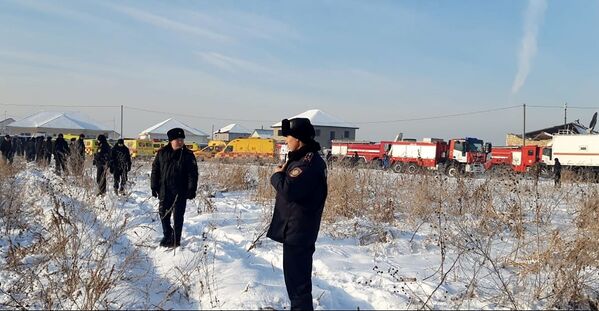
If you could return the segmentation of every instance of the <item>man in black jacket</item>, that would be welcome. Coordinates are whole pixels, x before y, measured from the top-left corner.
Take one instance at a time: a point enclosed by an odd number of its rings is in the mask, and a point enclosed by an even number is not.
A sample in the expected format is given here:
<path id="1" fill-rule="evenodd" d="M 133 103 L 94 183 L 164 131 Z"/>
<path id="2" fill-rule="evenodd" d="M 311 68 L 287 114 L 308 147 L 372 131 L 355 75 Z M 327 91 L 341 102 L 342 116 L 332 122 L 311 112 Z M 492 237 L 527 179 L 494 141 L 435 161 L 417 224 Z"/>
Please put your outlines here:
<path id="1" fill-rule="evenodd" d="M 319 154 L 320 146 L 314 139 L 315 131 L 309 120 L 305 118 L 297 118 L 289 120 L 282 120 L 282 135 L 285 136 L 289 151 L 288 161 L 284 165 L 277 168 L 271 178 L 271 183 L 277 192 L 273 217 L 268 231 L 267 237 L 283 244 L 283 269 L 286 287 L 291 304 L 291 309 L 312 310 L 312 287 L 311 278 L 313 254 L 315 250 L 315 244 L 318 234 L 322 215 L 327 195 L 327 187 L 326 164 Z"/>
<path id="2" fill-rule="evenodd" d="M 61 172 L 67 172 L 66 166 L 66 162 L 67 158 L 70 154 L 70 149 L 67 142 L 63 137 L 63 133 L 59 133 L 57 138 L 54 144 L 54 155 L 56 166 L 56 173 L 61 176 Z"/>
<path id="3" fill-rule="evenodd" d="M 74 175 L 82 176 L 85 162 L 85 147 L 84 140 L 85 134 L 80 134 L 78 140 L 74 141 L 71 156 L 71 164 Z"/>
<path id="4" fill-rule="evenodd" d="M 99 144 L 97 152 L 94 154 L 93 165 L 95 165 L 97 169 L 97 173 L 96 180 L 98 187 L 98 191 L 97 196 L 106 194 L 106 181 L 109 168 L 110 164 L 111 148 L 107 141 L 106 137 L 103 135 L 99 135 L 97 139 Z"/>
<path id="5" fill-rule="evenodd" d="M 4 163 L 12 164 L 13 160 L 13 146 L 11 137 L 7 134 L 3 139 L 0 145 L 0 148 L 3 160 L 6 162 Z"/>
<path id="6" fill-rule="evenodd" d="M 124 139 L 119 139 L 116 145 L 112 148 L 111 155 L 111 165 L 110 169 L 113 174 L 114 180 L 114 190 L 117 195 L 120 193 L 124 195 L 124 190 L 127 180 L 127 174 L 131 168 L 131 159 L 130 152 L 127 146 L 124 145 Z"/>
<path id="7" fill-rule="evenodd" d="M 52 137 L 49 136 L 46 138 L 44 150 L 45 154 L 44 158 L 45 160 L 45 165 L 50 165 L 53 152 L 53 146 Z"/>
<path id="8" fill-rule="evenodd" d="M 156 155 L 152 166 L 151 179 L 151 185 L 152 195 L 160 199 L 159 210 L 164 236 L 159 245 L 165 247 L 171 246 L 175 247 L 180 246 L 182 230 L 187 199 L 194 199 L 196 195 L 198 179 L 198 169 L 196 160 L 194 154 L 185 147 L 184 141 L 185 135 L 183 130 L 179 128 L 173 128 L 167 132 L 169 144 L 160 149 Z M 171 214 L 173 214 L 174 222 L 174 233 L 171 225 Z"/>

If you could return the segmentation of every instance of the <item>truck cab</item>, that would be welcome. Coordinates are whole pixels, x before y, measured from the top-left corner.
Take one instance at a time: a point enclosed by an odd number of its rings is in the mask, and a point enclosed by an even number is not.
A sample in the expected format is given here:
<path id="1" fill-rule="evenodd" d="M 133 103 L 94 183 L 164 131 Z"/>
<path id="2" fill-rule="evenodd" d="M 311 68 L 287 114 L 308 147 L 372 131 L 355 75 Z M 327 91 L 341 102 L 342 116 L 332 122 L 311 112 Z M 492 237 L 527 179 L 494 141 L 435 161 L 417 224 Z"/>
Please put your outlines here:
<path id="1" fill-rule="evenodd" d="M 448 160 L 448 164 L 447 173 L 452 176 L 458 173 L 481 173 L 485 170 L 484 165 L 487 160 L 487 154 L 491 152 L 491 144 L 485 144 L 481 139 L 467 137 L 462 139 L 451 139 L 449 143 Z"/>

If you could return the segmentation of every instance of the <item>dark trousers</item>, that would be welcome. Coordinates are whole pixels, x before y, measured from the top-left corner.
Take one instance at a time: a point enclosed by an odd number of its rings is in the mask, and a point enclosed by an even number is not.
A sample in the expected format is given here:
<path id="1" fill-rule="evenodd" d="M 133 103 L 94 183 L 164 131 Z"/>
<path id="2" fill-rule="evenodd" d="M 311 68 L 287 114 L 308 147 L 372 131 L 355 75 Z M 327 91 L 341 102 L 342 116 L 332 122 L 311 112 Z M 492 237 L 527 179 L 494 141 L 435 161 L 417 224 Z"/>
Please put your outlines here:
<path id="1" fill-rule="evenodd" d="M 62 156 L 56 156 L 55 154 L 56 171 L 59 176 L 61 173 L 61 171 L 67 172 L 66 165 L 66 159 Z"/>
<path id="2" fill-rule="evenodd" d="M 283 269 L 286 287 L 291 304 L 291 310 L 313 310 L 312 297 L 312 284 L 311 279 L 313 255 L 315 248 L 314 244 L 307 246 L 295 246 L 283 244 Z"/>
<path id="3" fill-rule="evenodd" d="M 160 202 L 159 209 L 164 237 L 179 244 L 180 244 L 185 211 L 186 209 L 186 199 L 187 198 L 167 193 Z M 171 214 L 173 215 L 174 221 L 174 233 L 171 225 Z"/>
<path id="4" fill-rule="evenodd" d="M 115 171 L 114 174 L 114 187 L 115 191 L 123 191 L 127 182 L 127 171 Z"/>
<path id="5" fill-rule="evenodd" d="M 102 194 L 106 193 L 106 180 L 108 168 L 106 165 L 99 165 L 101 166 L 97 166 L 97 175 L 96 180 L 98 187 L 98 194 Z"/>
<path id="6" fill-rule="evenodd" d="M 561 185 L 561 172 L 559 173 L 555 173 L 554 178 L 554 184 L 556 187 L 560 187 Z"/>

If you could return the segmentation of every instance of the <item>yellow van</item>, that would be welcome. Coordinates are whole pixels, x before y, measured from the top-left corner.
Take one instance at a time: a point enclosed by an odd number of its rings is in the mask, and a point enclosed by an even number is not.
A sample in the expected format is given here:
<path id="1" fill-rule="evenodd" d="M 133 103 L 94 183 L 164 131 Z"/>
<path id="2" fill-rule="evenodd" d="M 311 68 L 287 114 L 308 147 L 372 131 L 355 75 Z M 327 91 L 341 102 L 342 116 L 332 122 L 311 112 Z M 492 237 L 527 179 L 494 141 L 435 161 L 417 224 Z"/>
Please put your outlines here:
<path id="1" fill-rule="evenodd" d="M 154 155 L 154 148 L 152 140 L 130 139 L 124 139 L 124 143 L 129 149 L 132 158 L 141 157 L 150 157 Z"/>
<path id="2" fill-rule="evenodd" d="M 274 158 L 276 147 L 274 139 L 270 139 L 250 137 L 248 138 L 241 138 L 235 139 L 228 143 L 224 149 L 220 152 L 216 153 L 215 157 L 218 158 Z"/>
<path id="3" fill-rule="evenodd" d="M 95 139 L 84 139 L 85 151 L 85 152 L 87 155 L 91 155 L 95 154 L 98 149 L 98 141 Z"/>
<path id="4" fill-rule="evenodd" d="M 166 141 L 160 141 L 154 140 L 152 144 L 153 146 L 153 155 L 155 155 L 158 151 L 159 150 L 163 147 L 167 145 L 169 143 Z"/>
<path id="5" fill-rule="evenodd" d="M 196 152 L 194 152 L 195 155 L 198 160 L 203 161 L 207 159 L 213 158 L 217 153 L 222 151 L 226 146 L 226 144 L 224 141 L 216 140 L 211 140 L 206 147 Z"/>

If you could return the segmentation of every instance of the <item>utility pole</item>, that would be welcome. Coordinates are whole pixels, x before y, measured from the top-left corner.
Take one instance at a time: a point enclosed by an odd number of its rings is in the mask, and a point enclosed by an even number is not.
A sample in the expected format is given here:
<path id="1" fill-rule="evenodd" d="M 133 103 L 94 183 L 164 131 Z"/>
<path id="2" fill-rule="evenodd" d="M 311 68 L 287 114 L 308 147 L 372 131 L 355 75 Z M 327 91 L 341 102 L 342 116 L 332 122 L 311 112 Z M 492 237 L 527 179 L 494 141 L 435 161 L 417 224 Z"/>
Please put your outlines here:
<path id="1" fill-rule="evenodd" d="M 214 140 L 214 124 L 212 125 L 211 136 L 211 140 Z"/>
<path id="2" fill-rule="evenodd" d="M 121 105 L 120 108 L 120 114 L 121 112 L 120 117 L 121 117 L 120 124 L 120 138 L 124 138 L 123 131 L 123 105 Z"/>
<path id="3" fill-rule="evenodd" d="M 526 137 L 525 139 L 526 131 L 526 104 L 523 104 L 523 124 L 522 141 L 522 146 L 525 146 L 526 144 Z"/>
<path id="4" fill-rule="evenodd" d="M 567 102 L 565 102 L 564 105 L 564 128 L 566 128 L 567 122 Z"/>

